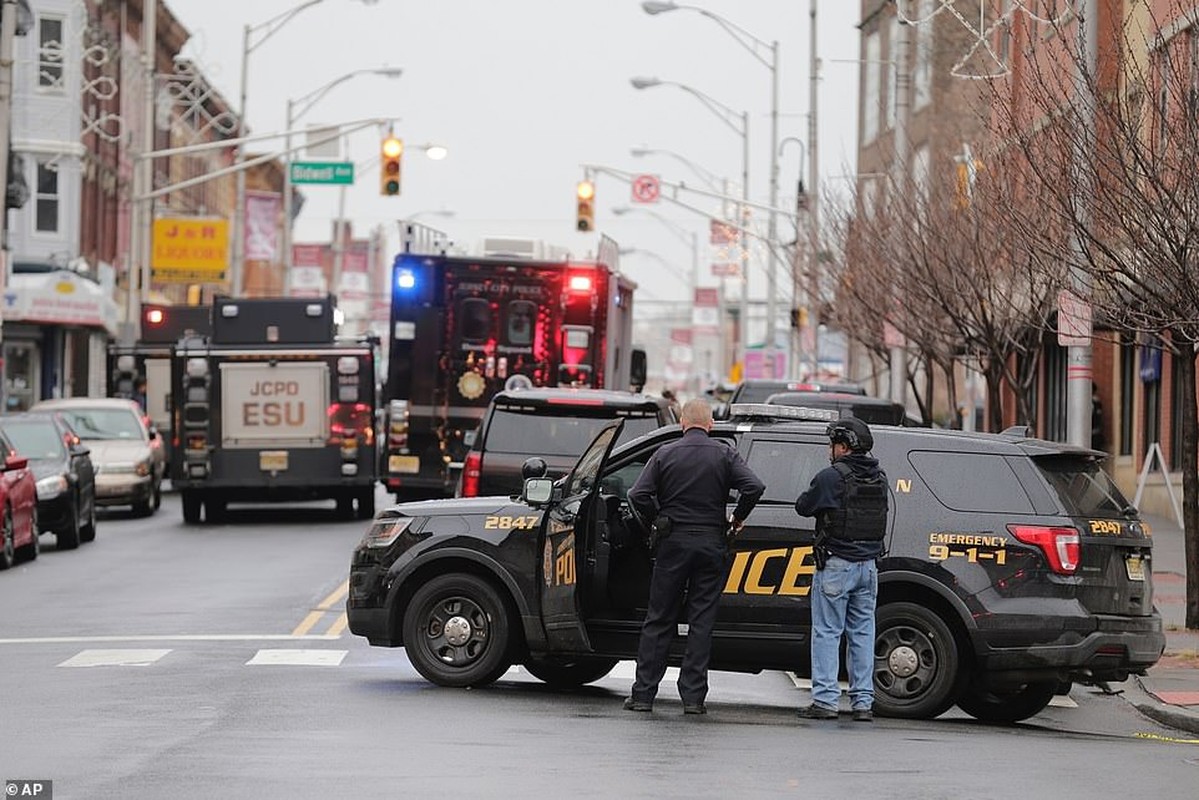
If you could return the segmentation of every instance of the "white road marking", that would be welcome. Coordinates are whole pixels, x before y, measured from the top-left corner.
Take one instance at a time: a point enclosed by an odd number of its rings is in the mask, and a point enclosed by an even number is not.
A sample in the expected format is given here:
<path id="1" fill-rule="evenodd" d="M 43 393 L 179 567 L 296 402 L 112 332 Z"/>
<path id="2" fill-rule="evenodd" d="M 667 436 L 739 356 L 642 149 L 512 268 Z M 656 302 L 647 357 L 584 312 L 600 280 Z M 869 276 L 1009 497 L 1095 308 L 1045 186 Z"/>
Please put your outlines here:
<path id="1" fill-rule="evenodd" d="M 171 649 L 86 649 L 56 666 L 63 667 L 124 666 L 149 666 L 170 653 Z"/>
<path id="2" fill-rule="evenodd" d="M 344 650 L 273 649 L 260 649 L 245 665 L 253 665 L 320 666 L 339 666 L 349 651 Z"/>
<path id="3" fill-rule="evenodd" d="M 0 645 L 41 644 L 74 644 L 136 642 L 200 641 L 334 641 L 341 635 L 319 634 L 302 635 L 282 634 L 200 634 L 192 635 L 180 634 L 178 635 L 114 635 L 100 636 L 52 637 L 0 638 Z"/>

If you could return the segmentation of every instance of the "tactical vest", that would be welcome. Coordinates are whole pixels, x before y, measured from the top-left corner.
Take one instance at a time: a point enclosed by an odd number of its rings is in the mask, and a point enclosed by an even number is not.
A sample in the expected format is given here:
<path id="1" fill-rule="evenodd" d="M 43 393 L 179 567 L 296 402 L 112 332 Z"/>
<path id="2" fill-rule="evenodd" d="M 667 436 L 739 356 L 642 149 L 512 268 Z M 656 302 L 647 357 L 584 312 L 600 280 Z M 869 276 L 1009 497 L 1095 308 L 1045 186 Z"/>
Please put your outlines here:
<path id="1" fill-rule="evenodd" d="M 833 538 L 845 541 L 880 541 L 885 538 L 888 504 L 888 493 L 885 478 L 881 473 L 873 478 L 859 476 L 848 464 L 838 461 L 831 466 L 842 476 L 844 491 L 840 508 L 823 515 L 818 533 L 822 539 Z"/>

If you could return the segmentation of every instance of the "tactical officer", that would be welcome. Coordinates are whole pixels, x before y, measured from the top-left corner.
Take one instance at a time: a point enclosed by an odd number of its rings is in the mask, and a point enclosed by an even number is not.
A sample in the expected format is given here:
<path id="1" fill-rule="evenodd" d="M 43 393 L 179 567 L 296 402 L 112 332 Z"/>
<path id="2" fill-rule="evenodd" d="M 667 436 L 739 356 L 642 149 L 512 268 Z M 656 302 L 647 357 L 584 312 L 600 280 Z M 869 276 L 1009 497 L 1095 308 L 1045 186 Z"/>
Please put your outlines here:
<path id="1" fill-rule="evenodd" d="M 636 674 L 630 697 L 624 703 L 625 710 L 650 712 L 665 670 L 669 646 L 675 631 L 685 589 L 689 631 L 678 684 L 685 714 L 706 714 L 707 675 L 712 633 L 721 590 L 727 574 L 727 534 L 735 535 L 766 488 L 730 444 L 708 437 L 713 421 L 710 403 L 696 397 L 682 407 L 683 437 L 656 450 L 627 496 L 631 504 L 644 519 L 653 519 L 658 540 L 647 611 L 639 644 Z M 731 519 L 726 519 L 726 500 L 734 487 L 740 494 Z"/>
<path id="2" fill-rule="evenodd" d="M 819 471 L 794 505 L 799 515 L 816 517 L 815 557 L 817 566 L 810 592 L 812 630 L 811 645 L 812 704 L 799 710 L 800 717 L 811 719 L 837 719 L 840 692 L 838 686 L 839 648 L 842 635 L 847 637 L 849 689 L 853 721 L 873 721 L 873 672 L 877 586 L 877 560 L 882 553 L 888 510 L 887 479 L 876 459 L 869 455 L 874 440 L 867 424 L 851 416 L 830 424 L 826 432 L 830 441 L 830 466 Z"/>

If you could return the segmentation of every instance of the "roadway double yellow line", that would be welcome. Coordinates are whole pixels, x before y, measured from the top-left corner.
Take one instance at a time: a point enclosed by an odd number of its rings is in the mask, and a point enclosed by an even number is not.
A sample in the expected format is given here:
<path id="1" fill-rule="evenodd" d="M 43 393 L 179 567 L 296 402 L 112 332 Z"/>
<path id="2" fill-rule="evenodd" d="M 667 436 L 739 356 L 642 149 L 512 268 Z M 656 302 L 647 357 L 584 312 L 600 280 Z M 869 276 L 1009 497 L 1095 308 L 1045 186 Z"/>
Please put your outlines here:
<path id="1" fill-rule="evenodd" d="M 308 614 L 292 632 L 292 636 L 306 636 L 322 619 L 328 613 L 333 612 L 333 606 L 343 601 L 348 593 L 348 579 L 342 583 Z M 328 627 L 323 635 L 330 637 L 339 637 L 348 625 L 347 614 L 343 611 L 334 618 L 333 623 Z"/>

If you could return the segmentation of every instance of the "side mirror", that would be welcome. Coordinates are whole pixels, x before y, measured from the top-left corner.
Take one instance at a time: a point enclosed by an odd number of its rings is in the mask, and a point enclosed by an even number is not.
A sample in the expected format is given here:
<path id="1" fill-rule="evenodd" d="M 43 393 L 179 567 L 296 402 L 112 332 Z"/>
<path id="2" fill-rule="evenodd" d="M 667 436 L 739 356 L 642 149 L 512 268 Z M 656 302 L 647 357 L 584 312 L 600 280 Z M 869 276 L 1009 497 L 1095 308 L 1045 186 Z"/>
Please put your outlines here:
<path id="1" fill-rule="evenodd" d="M 530 505 L 536 506 L 548 504 L 552 498 L 554 482 L 551 478 L 543 477 L 525 479 L 522 491 L 521 499 Z"/>
<path id="2" fill-rule="evenodd" d="M 647 378 L 647 357 L 646 350 L 641 347 L 635 347 L 631 350 L 630 357 L 630 384 L 634 391 L 640 391 L 645 385 Z"/>
<path id="3" fill-rule="evenodd" d="M 159 433 L 155 427 L 151 426 L 148 430 L 148 436 L 149 440 L 153 441 L 159 439 Z"/>
<path id="4" fill-rule="evenodd" d="M 4 471 L 27 469 L 28 461 L 26 457 L 16 454 L 12 454 L 7 457 L 4 464 Z"/>

